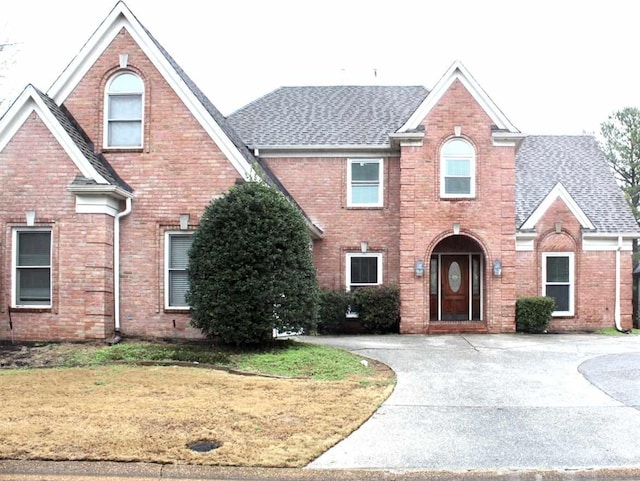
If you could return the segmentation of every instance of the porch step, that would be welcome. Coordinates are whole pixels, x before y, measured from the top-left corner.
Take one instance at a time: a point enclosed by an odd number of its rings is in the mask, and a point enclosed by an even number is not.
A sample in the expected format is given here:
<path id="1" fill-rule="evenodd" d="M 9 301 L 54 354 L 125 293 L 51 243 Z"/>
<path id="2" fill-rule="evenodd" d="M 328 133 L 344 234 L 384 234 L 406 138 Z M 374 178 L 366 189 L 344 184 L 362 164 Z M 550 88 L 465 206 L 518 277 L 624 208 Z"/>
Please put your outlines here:
<path id="1" fill-rule="evenodd" d="M 471 333 L 488 333 L 487 323 L 483 322 L 430 322 L 427 332 L 429 334 L 448 334 Z"/>

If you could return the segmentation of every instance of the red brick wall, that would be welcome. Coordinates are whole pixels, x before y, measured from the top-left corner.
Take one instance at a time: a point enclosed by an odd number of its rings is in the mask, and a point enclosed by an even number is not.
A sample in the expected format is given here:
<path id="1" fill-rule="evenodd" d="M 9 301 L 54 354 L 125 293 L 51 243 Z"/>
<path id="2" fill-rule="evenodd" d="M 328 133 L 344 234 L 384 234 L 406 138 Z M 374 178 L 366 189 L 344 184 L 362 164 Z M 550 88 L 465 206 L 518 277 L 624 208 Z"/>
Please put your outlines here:
<path id="1" fill-rule="evenodd" d="M 368 241 L 369 252 L 383 252 L 383 284 L 398 284 L 399 249 L 398 251 L 400 217 L 399 212 L 399 181 L 400 167 L 398 158 L 384 158 L 384 204 L 382 208 L 347 208 L 347 158 L 314 158 L 271 158 L 267 160 L 269 166 L 313 221 L 323 229 L 325 236 L 323 240 L 314 242 L 314 263 L 318 273 L 319 284 L 322 288 L 333 289 L 344 289 L 346 285 L 345 274 L 346 252 L 360 252 L 361 241 Z"/>
<path id="2" fill-rule="evenodd" d="M 101 339 L 110 336 L 113 331 L 112 241 L 113 218 L 102 214 L 75 214 L 75 195 L 67 191 L 67 187 L 80 172 L 38 116 L 34 112 L 0 154 L 0 186 L 0 222 L 3 228 L 0 242 L 0 339 L 30 340 Z M 12 230 L 17 227 L 26 227 L 26 210 L 36 210 L 36 227 L 47 227 L 52 229 L 52 307 L 44 309 L 18 309 L 7 312 L 12 300 Z M 13 328 L 8 325 L 10 316 Z"/>
<path id="3" fill-rule="evenodd" d="M 426 131 L 422 147 L 403 147 L 401 157 L 401 178 L 400 275 L 402 310 L 401 332 L 420 333 L 429 330 L 428 275 L 417 279 L 414 274 L 414 263 L 418 257 L 428 262 L 432 251 L 440 240 L 452 234 L 453 222 L 461 223 L 461 234 L 475 239 L 484 248 L 485 273 L 484 318 L 487 322 L 487 329 L 492 332 L 514 331 L 515 273 L 515 172 L 514 147 L 494 147 L 491 134 L 492 121 L 459 81 L 455 81 L 422 123 Z M 474 146 L 476 154 L 476 195 L 474 199 L 456 200 L 440 200 L 440 149 L 445 142 L 454 136 L 454 126 L 461 126 L 461 135 Z M 495 258 L 500 258 L 503 265 L 503 274 L 500 278 L 493 277 L 491 267 Z"/>
<path id="4" fill-rule="evenodd" d="M 536 226 L 537 237 L 535 241 L 535 252 L 517 252 L 518 279 L 517 297 L 541 295 L 543 290 L 542 281 L 542 256 L 544 252 L 574 252 L 574 315 L 566 317 L 554 317 L 550 325 L 551 331 L 592 331 L 607 327 L 614 327 L 616 251 L 583 251 L 581 226 L 561 199 L 557 199 L 548 209 Z M 622 251 L 620 258 L 621 279 L 620 293 L 621 323 L 623 328 L 632 328 L 632 260 L 630 251 Z M 555 222 L 562 222 L 560 234 L 555 232 Z"/>
<path id="5" fill-rule="evenodd" d="M 103 150 L 103 154 L 119 174 L 134 190 L 133 209 L 130 215 L 121 220 L 121 329 L 124 336 L 167 337 L 172 338 L 199 337 L 201 333 L 189 326 L 189 316 L 187 311 L 165 311 L 164 298 L 164 233 L 168 230 L 179 230 L 179 214 L 190 213 L 190 228 L 195 229 L 206 205 L 215 197 L 227 191 L 240 175 L 226 158 L 127 32 L 123 30 L 86 74 L 64 104 L 94 141 L 97 149 L 102 150 L 102 138 L 104 86 L 112 74 L 119 70 L 119 54 L 128 53 L 129 68 L 140 75 L 145 85 L 145 127 L 144 148 L 136 150 Z"/>

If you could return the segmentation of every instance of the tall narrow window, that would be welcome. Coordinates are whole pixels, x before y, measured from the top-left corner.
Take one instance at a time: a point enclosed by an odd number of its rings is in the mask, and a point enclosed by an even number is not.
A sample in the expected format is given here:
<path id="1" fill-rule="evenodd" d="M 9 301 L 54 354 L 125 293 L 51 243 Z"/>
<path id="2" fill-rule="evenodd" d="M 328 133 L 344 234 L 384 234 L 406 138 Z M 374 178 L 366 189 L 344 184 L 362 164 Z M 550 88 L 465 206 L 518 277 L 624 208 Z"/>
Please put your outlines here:
<path id="1" fill-rule="evenodd" d="M 440 168 L 441 174 L 441 197 L 448 198 L 470 198 L 475 197 L 475 153 L 473 148 L 469 142 L 459 138 L 456 138 L 449 141 L 442 147 Z"/>
<path id="2" fill-rule="evenodd" d="M 348 190 L 347 194 L 349 207 L 382 207 L 383 203 L 383 159 L 350 159 L 348 162 Z"/>
<path id="3" fill-rule="evenodd" d="M 137 75 L 128 72 L 118 74 L 110 80 L 107 86 L 106 104 L 106 111 L 105 146 L 110 147 L 120 147 L 129 148 L 142 147 L 143 107 L 143 100 L 144 86 L 142 81 Z"/>
<path id="4" fill-rule="evenodd" d="M 189 262 L 188 253 L 193 241 L 193 235 L 182 233 L 168 233 L 166 237 L 166 296 L 166 308 L 188 308 L 185 296 L 189 287 L 188 270 L 187 272 Z"/>
<path id="5" fill-rule="evenodd" d="M 50 307 L 52 298 L 51 291 L 51 230 L 14 230 L 14 280 L 13 304 L 18 307 L 23 306 Z"/>
<path id="6" fill-rule="evenodd" d="M 574 313 L 574 260 L 573 253 L 559 252 L 543 253 L 543 295 L 551 297 L 555 300 L 555 309 L 553 313 L 554 316 L 572 316 Z"/>

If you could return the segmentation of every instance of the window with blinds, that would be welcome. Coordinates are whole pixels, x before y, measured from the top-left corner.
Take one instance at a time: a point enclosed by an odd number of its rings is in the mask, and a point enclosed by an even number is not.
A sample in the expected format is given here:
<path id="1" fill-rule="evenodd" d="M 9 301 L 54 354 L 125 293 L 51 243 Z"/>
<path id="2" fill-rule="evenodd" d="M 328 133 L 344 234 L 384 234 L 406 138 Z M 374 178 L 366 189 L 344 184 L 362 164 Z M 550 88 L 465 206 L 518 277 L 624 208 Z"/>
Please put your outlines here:
<path id="1" fill-rule="evenodd" d="M 167 290 L 166 303 L 168 308 L 187 308 L 189 307 L 185 299 L 185 295 L 189 288 L 188 267 L 189 260 L 188 253 L 193 241 L 193 235 L 189 233 L 174 234 L 170 233 L 167 236 Z"/>

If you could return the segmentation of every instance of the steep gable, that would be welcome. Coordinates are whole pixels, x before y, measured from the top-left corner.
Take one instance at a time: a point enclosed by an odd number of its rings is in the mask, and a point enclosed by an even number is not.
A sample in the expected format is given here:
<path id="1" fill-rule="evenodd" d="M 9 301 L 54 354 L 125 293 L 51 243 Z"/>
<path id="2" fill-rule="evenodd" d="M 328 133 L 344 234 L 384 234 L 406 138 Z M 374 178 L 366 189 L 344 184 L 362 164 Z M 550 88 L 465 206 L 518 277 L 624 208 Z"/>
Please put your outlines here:
<path id="1" fill-rule="evenodd" d="M 96 155 L 88 141 L 71 116 L 65 109 L 59 106 L 50 98 L 29 84 L 0 121 L 0 152 L 7 144 L 20 128 L 32 112 L 36 113 L 66 152 L 71 160 L 76 166 L 82 175 L 79 181 L 84 184 L 93 184 L 97 186 L 110 187 L 120 191 L 120 195 L 128 196 L 132 190 L 116 173 L 102 156 Z"/>
<path id="2" fill-rule="evenodd" d="M 253 177 L 255 168 L 260 169 L 253 155 L 249 152 L 222 115 L 170 56 L 150 34 L 127 7 L 124 2 L 120 0 L 76 56 L 47 92 L 57 105 L 62 105 L 87 72 L 123 28 L 128 32 L 171 87 L 242 177 L 247 181 Z"/>
<path id="3" fill-rule="evenodd" d="M 612 176 L 606 160 L 595 139 L 591 136 L 527 136 L 516 154 L 516 219 L 518 228 L 530 227 L 530 219 L 535 220 L 536 216 L 542 215 L 541 209 L 548 203 L 550 194 L 555 198 L 559 196 L 570 204 L 574 202 L 576 206 L 592 224 L 593 229 L 602 233 L 636 233 L 640 231 L 619 187 Z M 591 227 L 587 224 L 582 224 L 586 229 Z"/>

